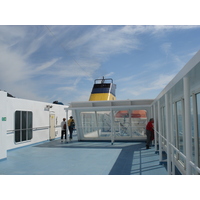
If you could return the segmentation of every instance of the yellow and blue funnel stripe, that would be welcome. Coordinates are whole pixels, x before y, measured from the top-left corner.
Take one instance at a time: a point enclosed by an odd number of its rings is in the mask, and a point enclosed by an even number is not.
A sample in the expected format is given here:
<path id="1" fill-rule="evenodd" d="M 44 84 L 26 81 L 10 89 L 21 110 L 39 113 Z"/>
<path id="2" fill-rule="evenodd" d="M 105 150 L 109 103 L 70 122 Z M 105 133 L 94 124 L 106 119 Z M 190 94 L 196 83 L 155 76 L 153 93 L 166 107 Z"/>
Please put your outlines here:
<path id="1" fill-rule="evenodd" d="M 90 96 L 89 101 L 101 101 L 112 100 L 116 100 L 116 98 L 115 93 L 116 85 L 112 83 L 114 81 L 111 80 L 113 79 L 106 79 L 102 78 L 104 79 L 96 79 Z M 111 83 L 105 83 L 106 80 L 110 80 L 112 81 Z M 97 80 L 101 80 L 101 83 L 96 83 L 96 81 L 99 81 Z"/>

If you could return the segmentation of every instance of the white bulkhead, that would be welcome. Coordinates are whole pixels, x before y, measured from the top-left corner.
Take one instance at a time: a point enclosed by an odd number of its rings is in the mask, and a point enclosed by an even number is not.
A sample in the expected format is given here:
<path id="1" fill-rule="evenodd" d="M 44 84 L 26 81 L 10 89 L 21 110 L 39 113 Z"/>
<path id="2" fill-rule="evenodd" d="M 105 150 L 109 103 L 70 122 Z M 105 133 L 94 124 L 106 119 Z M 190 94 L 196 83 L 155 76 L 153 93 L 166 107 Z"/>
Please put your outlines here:
<path id="1" fill-rule="evenodd" d="M 0 98 L 1 102 L 0 107 L 0 113 L 1 117 L 0 126 L 0 160 L 7 158 L 7 150 L 9 150 L 32 144 L 54 139 L 59 138 L 61 134 L 60 126 L 62 119 L 66 117 L 66 110 L 65 110 L 68 106 L 49 103 L 15 98 L 11 97 L 7 97 L 7 92 L 0 91 Z"/>

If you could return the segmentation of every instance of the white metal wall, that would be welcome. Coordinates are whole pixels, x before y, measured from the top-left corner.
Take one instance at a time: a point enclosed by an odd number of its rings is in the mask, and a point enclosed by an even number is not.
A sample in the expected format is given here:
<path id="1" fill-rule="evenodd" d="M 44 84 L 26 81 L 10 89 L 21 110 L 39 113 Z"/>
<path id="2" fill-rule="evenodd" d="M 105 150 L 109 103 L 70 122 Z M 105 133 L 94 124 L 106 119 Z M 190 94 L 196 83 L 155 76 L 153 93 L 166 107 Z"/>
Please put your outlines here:
<path id="1" fill-rule="evenodd" d="M 6 151 L 12 149 L 32 144 L 48 140 L 50 139 L 50 128 L 49 130 L 50 124 L 49 117 L 51 113 L 55 114 L 55 138 L 56 138 L 60 137 L 61 133 L 60 126 L 62 119 L 66 116 L 66 112 L 65 108 L 67 108 L 67 106 L 59 105 L 43 102 L 34 101 L 22 99 L 7 97 L 7 93 L 5 93 L 6 95 L 5 99 L 6 103 L 5 109 L 5 115 L 7 120 L 4 124 L 4 136 L 5 136 L 2 141 L 6 146 Z M 15 111 L 31 111 L 33 115 L 33 137 L 30 141 L 26 141 L 18 143 L 15 143 L 15 133 L 14 129 L 15 123 Z M 50 105 L 53 107 L 49 109 L 45 106 Z M 1 101 L 2 103 L 2 99 L 1 97 Z"/>

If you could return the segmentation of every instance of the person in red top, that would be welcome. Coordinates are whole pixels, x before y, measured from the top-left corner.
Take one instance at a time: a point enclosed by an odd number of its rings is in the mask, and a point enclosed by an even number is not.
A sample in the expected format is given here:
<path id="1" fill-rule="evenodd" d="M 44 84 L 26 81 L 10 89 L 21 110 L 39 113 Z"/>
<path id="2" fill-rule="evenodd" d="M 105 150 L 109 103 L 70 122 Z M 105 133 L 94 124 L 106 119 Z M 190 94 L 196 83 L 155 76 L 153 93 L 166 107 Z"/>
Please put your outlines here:
<path id="1" fill-rule="evenodd" d="M 154 120 L 155 119 L 151 118 L 146 126 L 146 132 L 147 138 L 146 145 L 146 149 L 150 149 L 149 148 L 151 141 L 152 140 L 154 139 L 154 127 L 153 122 L 154 124 Z"/>

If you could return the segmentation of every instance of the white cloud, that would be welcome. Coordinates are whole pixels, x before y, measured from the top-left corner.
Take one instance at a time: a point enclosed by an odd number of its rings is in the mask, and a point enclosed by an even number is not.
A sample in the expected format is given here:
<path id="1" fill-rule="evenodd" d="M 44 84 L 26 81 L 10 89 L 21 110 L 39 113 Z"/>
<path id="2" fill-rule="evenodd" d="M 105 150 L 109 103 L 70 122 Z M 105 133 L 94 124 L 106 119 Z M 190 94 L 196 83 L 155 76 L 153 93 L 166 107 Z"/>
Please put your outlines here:
<path id="1" fill-rule="evenodd" d="M 167 75 L 163 74 L 160 74 L 158 78 L 150 84 L 150 86 L 148 90 L 162 89 L 174 78 L 176 74 L 171 74 Z"/>
<path id="2" fill-rule="evenodd" d="M 15 52 L 13 52 L 6 48 L 5 46 L 1 45 L 0 46 L 0 53 L 1 51 L 0 58 L 0 81 L 2 84 L 5 83 L 14 83 L 14 82 L 26 79 L 29 75 L 29 71 L 27 67 L 26 69 L 26 63 L 22 58 L 22 57 Z"/>
<path id="3" fill-rule="evenodd" d="M 3 44 L 9 46 L 7 47 L 12 46 L 15 44 L 21 39 L 25 37 L 26 33 L 20 26 L 0 26 L 0 36 L 1 34 L 0 40 L 0 44 Z"/>
<path id="4" fill-rule="evenodd" d="M 165 53 L 167 55 L 168 55 L 171 49 L 172 44 L 170 43 L 164 43 L 164 45 L 163 43 L 161 47 L 162 49 Z"/>
<path id="5" fill-rule="evenodd" d="M 88 27 L 88 32 L 83 32 L 79 34 L 72 40 L 65 38 L 62 43 L 65 48 L 68 49 L 72 50 L 76 48 L 81 55 L 87 58 L 93 58 L 97 60 L 101 61 L 109 57 L 110 55 L 118 53 L 128 52 L 133 49 L 136 49 L 138 45 L 138 40 L 135 38 L 130 37 L 131 35 L 131 31 L 126 30 L 123 26 L 117 27 L 113 29 L 113 27 L 107 26 L 96 26 L 92 28 Z M 79 28 L 78 26 L 77 29 Z"/>
<path id="6" fill-rule="evenodd" d="M 62 58 L 55 58 L 50 61 L 46 61 L 48 62 L 44 63 L 40 66 L 35 69 L 37 73 L 38 72 L 44 70 L 50 67 L 54 64 L 59 60 Z"/>
<path id="7" fill-rule="evenodd" d="M 67 92 L 70 91 L 74 91 L 75 89 L 75 87 L 67 86 L 65 87 L 60 87 L 56 89 L 61 90 L 63 90 Z"/>
<path id="8" fill-rule="evenodd" d="M 168 31 L 181 30 L 192 29 L 199 28 L 200 26 L 198 25 L 154 25 L 156 26 L 152 26 L 149 30 L 151 30 L 153 34 L 161 33 L 162 31 L 164 34 L 164 31 Z"/>
<path id="9" fill-rule="evenodd" d="M 154 76 L 157 78 L 151 78 L 153 77 L 146 79 L 145 77 L 142 79 L 138 79 L 134 81 L 131 81 L 131 85 L 130 83 L 129 86 L 120 90 L 120 92 L 128 94 L 132 97 L 136 97 L 138 96 L 147 94 L 149 91 L 153 93 L 155 92 L 153 91 L 160 91 L 172 80 L 175 75 L 176 74 L 170 74 L 168 75 L 164 74 L 160 74 L 158 77 Z"/>

